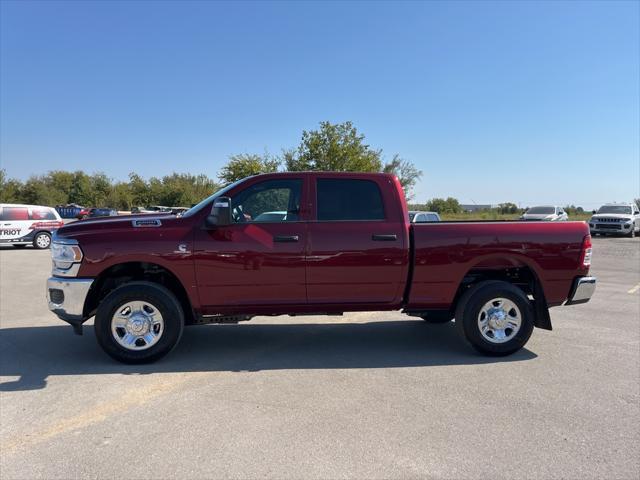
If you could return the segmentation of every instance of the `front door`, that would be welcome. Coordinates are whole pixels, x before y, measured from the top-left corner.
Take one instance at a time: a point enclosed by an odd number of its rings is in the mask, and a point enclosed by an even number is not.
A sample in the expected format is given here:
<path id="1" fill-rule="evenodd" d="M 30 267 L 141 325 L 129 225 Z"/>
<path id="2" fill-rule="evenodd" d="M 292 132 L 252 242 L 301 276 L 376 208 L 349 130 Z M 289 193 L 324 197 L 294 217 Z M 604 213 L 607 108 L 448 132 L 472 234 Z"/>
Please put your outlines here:
<path id="1" fill-rule="evenodd" d="M 231 195 L 233 224 L 209 230 L 196 229 L 195 266 L 200 299 L 206 314 L 220 313 L 216 309 L 226 310 L 233 308 L 241 311 L 243 306 L 263 306 L 306 303 L 305 266 L 304 248 L 307 234 L 307 224 L 303 220 L 300 208 L 304 193 L 304 175 L 275 179 L 257 180 Z"/>

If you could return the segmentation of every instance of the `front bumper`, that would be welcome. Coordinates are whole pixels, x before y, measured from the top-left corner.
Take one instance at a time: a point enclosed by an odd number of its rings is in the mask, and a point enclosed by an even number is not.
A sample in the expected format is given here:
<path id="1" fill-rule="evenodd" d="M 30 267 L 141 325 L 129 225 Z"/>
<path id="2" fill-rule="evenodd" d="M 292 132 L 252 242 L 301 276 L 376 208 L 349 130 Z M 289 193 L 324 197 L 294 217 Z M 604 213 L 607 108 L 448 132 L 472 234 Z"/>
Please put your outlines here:
<path id="1" fill-rule="evenodd" d="M 81 326 L 85 319 L 83 313 L 85 300 L 94 279 L 87 279 L 50 277 L 47 281 L 47 289 L 46 293 L 49 309 L 57 315 L 62 320 L 72 325 L 75 332 L 81 334 Z"/>
<path id="2" fill-rule="evenodd" d="M 593 222 L 589 222 L 590 232 L 592 234 L 596 233 L 617 235 L 626 235 L 630 233 L 635 226 L 633 223 L 625 223 L 621 222 L 615 223 Z"/>
<path id="3" fill-rule="evenodd" d="M 565 305 L 574 305 L 588 302 L 595 291 L 597 281 L 596 277 L 577 277 L 575 280 L 569 297 Z"/>

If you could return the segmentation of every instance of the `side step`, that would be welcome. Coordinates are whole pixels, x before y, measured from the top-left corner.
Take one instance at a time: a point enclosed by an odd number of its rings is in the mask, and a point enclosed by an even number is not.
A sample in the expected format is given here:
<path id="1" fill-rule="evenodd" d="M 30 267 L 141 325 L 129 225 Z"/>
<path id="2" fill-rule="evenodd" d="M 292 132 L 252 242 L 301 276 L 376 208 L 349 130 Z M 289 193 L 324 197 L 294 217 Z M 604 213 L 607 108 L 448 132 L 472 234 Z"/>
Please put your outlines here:
<path id="1" fill-rule="evenodd" d="M 193 325 L 216 324 L 236 324 L 243 321 L 248 321 L 254 316 L 248 315 L 232 315 L 228 316 L 222 315 L 213 315 L 211 316 L 199 316 L 194 320 Z"/>

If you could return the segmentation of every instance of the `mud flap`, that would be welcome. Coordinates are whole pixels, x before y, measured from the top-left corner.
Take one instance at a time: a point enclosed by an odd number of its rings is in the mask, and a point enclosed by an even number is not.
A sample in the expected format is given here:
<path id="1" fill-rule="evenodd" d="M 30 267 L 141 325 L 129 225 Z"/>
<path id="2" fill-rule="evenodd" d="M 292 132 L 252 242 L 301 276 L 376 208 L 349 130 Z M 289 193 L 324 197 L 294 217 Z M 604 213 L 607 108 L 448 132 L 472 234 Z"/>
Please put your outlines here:
<path id="1" fill-rule="evenodd" d="M 548 307 L 544 293 L 538 282 L 535 282 L 533 295 L 534 294 L 533 306 L 535 314 L 535 318 L 534 323 L 535 327 L 547 330 L 552 330 L 552 326 Z"/>

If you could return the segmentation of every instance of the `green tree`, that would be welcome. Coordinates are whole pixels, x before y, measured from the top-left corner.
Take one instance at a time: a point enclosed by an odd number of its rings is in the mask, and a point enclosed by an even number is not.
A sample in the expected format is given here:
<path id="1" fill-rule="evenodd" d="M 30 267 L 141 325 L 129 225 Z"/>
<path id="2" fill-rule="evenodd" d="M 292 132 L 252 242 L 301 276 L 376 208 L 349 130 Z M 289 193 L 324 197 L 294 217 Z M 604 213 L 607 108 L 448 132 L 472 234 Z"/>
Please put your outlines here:
<path id="1" fill-rule="evenodd" d="M 452 197 L 448 197 L 447 199 L 437 198 L 432 199 L 427 202 L 425 206 L 428 211 L 433 211 L 439 213 L 460 213 L 462 210 L 458 200 Z"/>
<path id="2" fill-rule="evenodd" d="M 384 165 L 383 170 L 386 173 L 394 174 L 399 180 L 404 190 L 406 199 L 410 200 L 414 197 L 413 188 L 422 175 L 422 171 L 417 168 L 412 162 L 403 159 L 397 154 L 395 154 L 390 162 Z"/>
<path id="3" fill-rule="evenodd" d="M 511 202 L 505 202 L 507 203 L 502 203 L 498 205 L 498 210 L 503 214 L 513 214 L 518 212 L 519 210 L 516 204 L 515 204 Z"/>
<path id="4" fill-rule="evenodd" d="M 265 153 L 264 155 L 252 154 L 239 154 L 230 156 L 228 163 L 222 168 L 217 177 L 226 185 L 230 184 L 243 178 L 263 173 L 277 172 L 280 164 L 280 160 Z"/>
<path id="5" fill-rule="evenodd" d="M 20 203 L 22 198 L 22 194 L 23 184 L 18 180 L 12 179 L 8 179 L 6 175 L 6 171 L 4 169 L 0 169 L 0 202 L 9 203 Z"/>
<path id="6" fill-rule="evenodd" d="M 284 151 L 283 156 L 287 171 L 343 171 L 366 172 L 378 172 L 382 170 L 381 150 L 372 149 L 369 145 L 364 143 L 364 135 L 360 134 L 350 121 L 338 124 L 333 124 L 329 122 L 321 122 L 319 130 L 303 131 L 300 145 L 294 150 Z"/>
<path id="7" fill-rule="evenodd" d="M 90 178 L 90 187 L 91 191 L 89 204 L 96 207 L 112 207 L 112 205 L 108 205 L 107 199 L 112 194 L 112 181 L 103 173 L 95 173 Z"/>
<path id="8" fill-rule="evenodd" d="M 90 177 L 82 171 L 77 171 L 73 173 L 73 177 L 68 195 L 68 203 L 74 203 L 85 206 L 91 206 L 92 197 Z"/>

